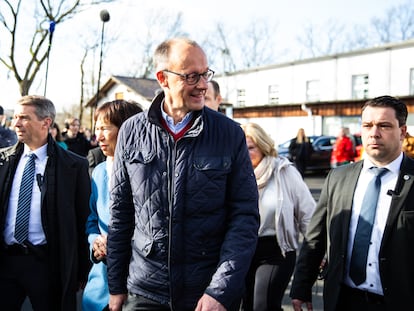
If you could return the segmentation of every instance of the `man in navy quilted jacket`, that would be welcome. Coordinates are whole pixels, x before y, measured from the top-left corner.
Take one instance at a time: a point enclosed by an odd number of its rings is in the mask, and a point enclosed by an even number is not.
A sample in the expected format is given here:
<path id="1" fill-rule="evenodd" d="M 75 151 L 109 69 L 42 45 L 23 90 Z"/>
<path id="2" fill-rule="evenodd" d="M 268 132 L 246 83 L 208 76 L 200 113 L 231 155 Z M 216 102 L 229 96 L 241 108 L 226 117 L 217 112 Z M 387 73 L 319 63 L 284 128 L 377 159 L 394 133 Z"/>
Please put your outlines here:
<path id="1" fill-rule="evenodd" d="M 111 215 L 107 246 L 108 282 L 111 296 L 109 310 L 172 310 L 183 311 L 238 310 L 240 299 L 244 289 L 244 280 L 256 246 L 259 221 L 257 202 L 257 187 L 243 132 L 238 124 L 224 115 L 204 107 L 205 92 L 214 73 L 208 66 L 206 54 L 196 42 L 183 38 L 174 38 L 159 44 L 154 55 L 156 77 L 163 91 L 155 96 L 149 110 L 134 116 L 125 122 L 120 130 L 115 155 L 111 191 Z"/>

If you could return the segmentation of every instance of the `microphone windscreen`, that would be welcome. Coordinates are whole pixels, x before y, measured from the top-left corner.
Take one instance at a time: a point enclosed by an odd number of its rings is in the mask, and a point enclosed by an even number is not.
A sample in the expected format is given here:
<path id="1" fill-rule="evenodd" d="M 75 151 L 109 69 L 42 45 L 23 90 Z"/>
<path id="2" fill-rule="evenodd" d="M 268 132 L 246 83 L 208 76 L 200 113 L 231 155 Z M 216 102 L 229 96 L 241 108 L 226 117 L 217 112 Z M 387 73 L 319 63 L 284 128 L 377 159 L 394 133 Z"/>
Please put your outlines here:
<path id="1" fill-rule="evenodd" d="M 106 22 L 110 20 L 110 16 L 108 11 L 106 10 L 102 10 L 100 13 L 100 17 L 102 21 L 102 22 Z"/>

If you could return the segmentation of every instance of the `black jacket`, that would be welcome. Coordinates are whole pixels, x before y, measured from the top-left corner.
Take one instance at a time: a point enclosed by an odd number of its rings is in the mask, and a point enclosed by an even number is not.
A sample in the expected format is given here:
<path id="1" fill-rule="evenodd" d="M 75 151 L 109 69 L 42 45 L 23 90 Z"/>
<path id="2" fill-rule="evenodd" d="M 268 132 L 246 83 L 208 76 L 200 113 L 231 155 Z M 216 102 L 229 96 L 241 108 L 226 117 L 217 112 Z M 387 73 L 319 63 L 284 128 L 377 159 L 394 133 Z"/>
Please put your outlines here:
<path id="1" fill-rule="evenodd" d="M 52 310 L 66 310 L 71 311 L 76 310 L 76 292 L 80 282 L 86 282 L 90 265 L 88 258 L 88 245 L 85 230 L 85 224 L 89 211 L 90 181 L 88 173 L 88 164 L 87 160 L 69 151 L 59 148 L 49 134 L 47 152 L 48 158 L 44 176 L 44 181 L 41 188 L 42 211 L 41 209 L 42 225 L 47 239 L 50 274 L 53 278 L 51 282 L 55 300 L 49 302 Z M 1 191 L 0 202 L 0 233 L 2 242 L 9 197 L 14 174 L 24 148 L 21 142 L 11 147 L 0 150 L 0 187 Z"/>
<path id="2" fill-rule="evenodd" d="M 331 170 L 325 181 L 318 204 L 311 221 L 298 259 L 290 296 L 305 301 L 311 301 L 311 290 L 318 274 L 320 264 L 326 250 L 328 257 L 328 266 L 324 283 L 324 311 L 335 311 L 344 274 L 347 255 L 347 246 L 352 204 L 355 189 L 362 166 L 363 161 L 361 161 Z M 396 187 L 392 194 L 392 199 L 382 240 L 378 259 L 379 263 L 380 275 L 387 310 L 412 310 L 412 298 L 414 290 L 414 161 L 404 155 Z"/>

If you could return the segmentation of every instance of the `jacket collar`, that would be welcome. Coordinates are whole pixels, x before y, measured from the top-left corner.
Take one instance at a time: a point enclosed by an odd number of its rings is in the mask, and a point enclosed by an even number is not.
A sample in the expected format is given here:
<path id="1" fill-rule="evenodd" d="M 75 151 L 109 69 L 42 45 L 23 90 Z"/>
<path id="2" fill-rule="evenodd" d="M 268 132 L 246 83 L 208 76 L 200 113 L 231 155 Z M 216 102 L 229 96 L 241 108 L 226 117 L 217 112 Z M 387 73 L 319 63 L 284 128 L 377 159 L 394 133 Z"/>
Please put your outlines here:
<path id="1" fill-rule="evenodd" d="M 155 96 L 148 111 L 148 116 L 149 122 L 154 124 L 160 127 L 162 127 L 161 121 L 162 117 L 161 110 L 161 106 L 164 102 L 165 96 L 164 92 L 160 92 L 159 94 Z M 193 115 L 194 120 L 193 125 L 187 133 L 192 136 L 198 135 L 201 131 L 203 127 L 203 123 L 202 118 L 204 114 L 204 108 L 198 111 L 194 111 L 194 117 Z"/>

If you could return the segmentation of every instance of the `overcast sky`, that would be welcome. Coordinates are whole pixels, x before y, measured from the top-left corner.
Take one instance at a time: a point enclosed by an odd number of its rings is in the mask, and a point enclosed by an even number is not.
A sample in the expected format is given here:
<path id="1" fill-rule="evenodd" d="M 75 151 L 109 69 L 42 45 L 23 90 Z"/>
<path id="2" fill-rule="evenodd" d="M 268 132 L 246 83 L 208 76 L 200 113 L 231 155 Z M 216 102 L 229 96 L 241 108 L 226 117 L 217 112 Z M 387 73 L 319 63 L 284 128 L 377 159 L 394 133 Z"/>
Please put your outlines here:
<path id="1" fill-rule="evenodd" d="M 183 11 L 184 30 L 190 33 L 196 41 L 199 34 L 208 31 L 212 31 L 217 22 L 236 29 L 246 25 L 252 20 L 267 19 L 277 22 L 277 30 L 281 37 L 280 41 L 287 49 L 297 43 L 297 38 L 306 23 L 322 24 L 332 19 L 347 25 L 369 23 L 373 16 L 383 17 L 388 9 L 399 4 L 406 3 L 411 0 L 276 0 L 256 0 L 252 1 L 242 0 L 212 0 L 201 2 L 190 0 L 155 0 L 147 1 L 125 0 L 118 0 L 113 4 L 101 5 L 85 12 L 73 22 L 58 25 L 55 31 L 50 58 L 48 80 L 47 95 L 57 106 L 59 112 L 63 106 L 68 106 L 79 103 L 80 73 L 80 55 L 78 38 L 93 34 L 100 34 L 101 24 L 99 13 L 102 9 L 108 9 L 111 19 L 105 25 L 107 34 L 121 34 L 127 30 L 131 30 L 139 34 L 139 22 L 144 19 L 149 9 L 166 8 L 174 14 L 179 11 Z M 0 97 L 0 105 L 6 108 L 13 109 L 13 105 L 20 96 L 14 77 L 8 77 L 4 66 L 0 63 L 0 83 L 3 96 Z M 117 64 L 109 59 L 105 59 L 103 65 L 101 85 L 107 80 L 110 74 L 117 75 Z M 32 86 L 31 93 L 43 94 L 44 87 L 43 81 L 39 81 Z M 132 62 L 134 55 L 132 50 L 129 58 L 121 58 L 125 62 Z M 0 45 L 0 50 L 5 47 Z M 204 3 L 204 7 L 199 6 Z"/>

